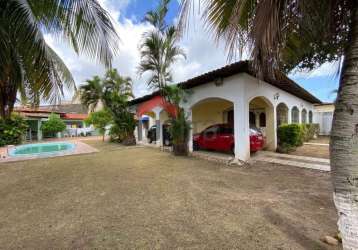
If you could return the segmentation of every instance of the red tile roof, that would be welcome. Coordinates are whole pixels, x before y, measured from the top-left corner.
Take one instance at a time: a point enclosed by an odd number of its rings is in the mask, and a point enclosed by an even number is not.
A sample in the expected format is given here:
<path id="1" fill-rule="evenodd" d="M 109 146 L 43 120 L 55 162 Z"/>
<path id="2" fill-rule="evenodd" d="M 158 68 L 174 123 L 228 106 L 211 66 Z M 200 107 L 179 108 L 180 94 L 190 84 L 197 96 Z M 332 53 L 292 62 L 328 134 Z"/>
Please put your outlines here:
<path id="1" fill-rule="evenodd" d="M 66 113 L 62 116 L 61 117 L 61 118 L 71 120 L 85 120 L 88 116 L 88 114 L 74 114 Z"/>

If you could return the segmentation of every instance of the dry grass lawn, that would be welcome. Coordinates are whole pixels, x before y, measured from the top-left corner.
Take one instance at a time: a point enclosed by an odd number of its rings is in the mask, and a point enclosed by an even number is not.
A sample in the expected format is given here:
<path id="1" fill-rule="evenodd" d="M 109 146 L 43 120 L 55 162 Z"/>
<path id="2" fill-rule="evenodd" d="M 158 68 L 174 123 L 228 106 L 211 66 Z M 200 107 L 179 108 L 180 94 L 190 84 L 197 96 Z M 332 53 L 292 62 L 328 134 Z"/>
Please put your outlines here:
<path id="1" fill-rule="evenodd" d="M 112 144 L 97 142 L 86 142 L 98 148 L 100 152 L 95 154 L 63 157 L 4 164 L 0 164 L 0 249 L 17 249 L 21 248 L 36 249 L 129 249 L 153 249 L 157 248 L 166 249 L 309 249 L 337 249 L 321 243 L 319 238 L 324 235 L 336 233 L 336 215 L 331 196 L 332 191 L 329 174 L 291 167 L 266 164 L 257 164 L 247 168 L 227 167 L 197 159 L 176 157 L 151 148 L 132 148 L 128 149 Z"/>
<path id="2" fill-rule="evenodd" d="M 313 157 L 324 158 L 328 159 L 330 158 L 329 147 L 328 145 L 309 145 L 305 144 L 305 145 L 299 147 L 294 151 L 289 154 L 295 155 Z M 327 136 L 319 136 L 319 137 L 308 142 L 311 142 L 309 143 L 329 144 L 329 137 Z"/>

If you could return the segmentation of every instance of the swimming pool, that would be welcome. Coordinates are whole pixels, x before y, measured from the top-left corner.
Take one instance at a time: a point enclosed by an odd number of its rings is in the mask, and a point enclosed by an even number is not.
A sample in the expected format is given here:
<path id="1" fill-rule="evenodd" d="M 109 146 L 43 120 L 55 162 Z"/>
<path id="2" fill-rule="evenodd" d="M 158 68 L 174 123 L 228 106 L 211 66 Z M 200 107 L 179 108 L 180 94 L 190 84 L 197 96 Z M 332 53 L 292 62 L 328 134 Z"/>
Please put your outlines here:
<path id="1" fill-rule="evenodd" d="M 20 156 L 44 156 L 57 155 L 73 151 L 75 148 L 75 144 L 66 142 L 51 142 L 53 143 L 48 143 L 30 144 L 18 146 L 15 147 L 10 149 L 9 150 L 8 154 L 13 157 Z"/>

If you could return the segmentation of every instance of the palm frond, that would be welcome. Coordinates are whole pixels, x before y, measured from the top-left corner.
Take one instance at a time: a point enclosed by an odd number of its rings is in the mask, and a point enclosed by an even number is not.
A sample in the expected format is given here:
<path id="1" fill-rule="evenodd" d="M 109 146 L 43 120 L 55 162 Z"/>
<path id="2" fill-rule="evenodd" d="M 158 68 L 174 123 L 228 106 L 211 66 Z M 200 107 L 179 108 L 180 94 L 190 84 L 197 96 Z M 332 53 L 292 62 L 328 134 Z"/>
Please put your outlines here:
<path id="1" fill-rule="evenodd" d="M 27 6 L 32 13 L 35 19 L 46 31 L 56 35 L 65 40 L 78 52 L 99 60 L 109 68 L 114 55 L 118 52 L 118 44 L 119 38 L 112 23 L 111 17 L 109 15 L 96 0 L 27 0 L 28 4 Z"/>
<path id="2" fill-rule="evenodd" d="M 182 0 L 179 26 L 181 32 L 187 29 L 190 17 L 197 8 L 204 8 L 199 11 L 206 24 L 206 28 L 214 33 L 216 40 L 224 40 L 228 51 L 228 58 L 232 59 L 238 53 L 242 54 L 244 46 L 250 50 L 254 68 L 261 77 L 266 76 L 275 77 L 275 69 L 291 70 L 296 67 L 312 69 L 324 62 L 339 60 L 348 41 L 348 30 L 353 8 L 357 1 L 352 0 L 328 0 L 323 2 L 319 1 L 305 0 L 290 1 L 284 0 L 199 0 L 199 7 L 194 0 Z"/>

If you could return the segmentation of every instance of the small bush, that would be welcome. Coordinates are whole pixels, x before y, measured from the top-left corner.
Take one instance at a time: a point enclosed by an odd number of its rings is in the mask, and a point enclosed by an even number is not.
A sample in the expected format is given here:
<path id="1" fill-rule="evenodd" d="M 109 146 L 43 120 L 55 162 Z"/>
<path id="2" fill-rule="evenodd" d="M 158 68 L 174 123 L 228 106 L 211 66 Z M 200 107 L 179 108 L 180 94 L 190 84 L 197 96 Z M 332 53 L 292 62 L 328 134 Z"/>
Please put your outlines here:
<path id="1" fill-rule="evenodd" d="M 184 111 L 180 110 L 177 116 L 177 117 L 171 119 L 171 125 L 169 128 L 169 132 L 173 140 L 173 151 L 175 155 L 187 155 L 188 153 L 188 149 L 187 144 L 189 137 L 189 133 L 191 128 L 191 124 L 188 120 Z"/>
<path id="2" fill-rule="evenodd" d="M 277 132 L 278 136 L 278 144 L 281 145 L 286 145 L 290 146 L 295 147 L 302 145 L 304 139 L 303 139 L 305 132 L 302 125 L 298 124 L 284 124 L 279 127 Z"/>
<path id="3" fill-rule="evenodd" d="M 56 134 L 56 133 L 64 131 L 66 129 L 66 125 L 62 119 L 57 115 L 53 113 L 52 113 L 47 121 L 42 124 L 41 129 L 44 133 L 50 136 L 55 136 Z"/>
<path id="4" fill-rule="evenodd" d="M 108 110 L 104 109 L 99 111 L 90 113 L 89 117 L 84 121 L 88 124 L 92 124 L 95 128 L 99 130 L 99 132 L 102 136 L 102 140 L 103 142 L 105 138 L 106 128 L 108 126 L 112 123 L 112 116 L 110 112 Z"/>
<path id="5" fill-rule="evenodd" d="M 319 134 L 320 128 L 319 129 L 319 124 L 305 124 L 306 129 L 305 140 L 306 141 L 308 141 L 314 138 Z"/>
<path id="6" fill-rule="evenodd" d="M 0 146 L 2 146 L 14 144 L 20 144 L 26 132 L 28 126 L 26 122 L 21 116 L 17 115 L 12 115 L 11 119 L 5 119 L 7 120 L 0 119 Z"/>
<path id="7" fill-rule="evenodd" d="M 282 153 L 286 153 L 294 150 L 296 146 L 300 146 L 306 141 L 308 141 L 312 139 L 319 134 L 319 124 L 284 124 L 286 125 L 281 125 L 278 129 L 277 133 L 278 135 L 278 147 L 277 151 Z"/>

